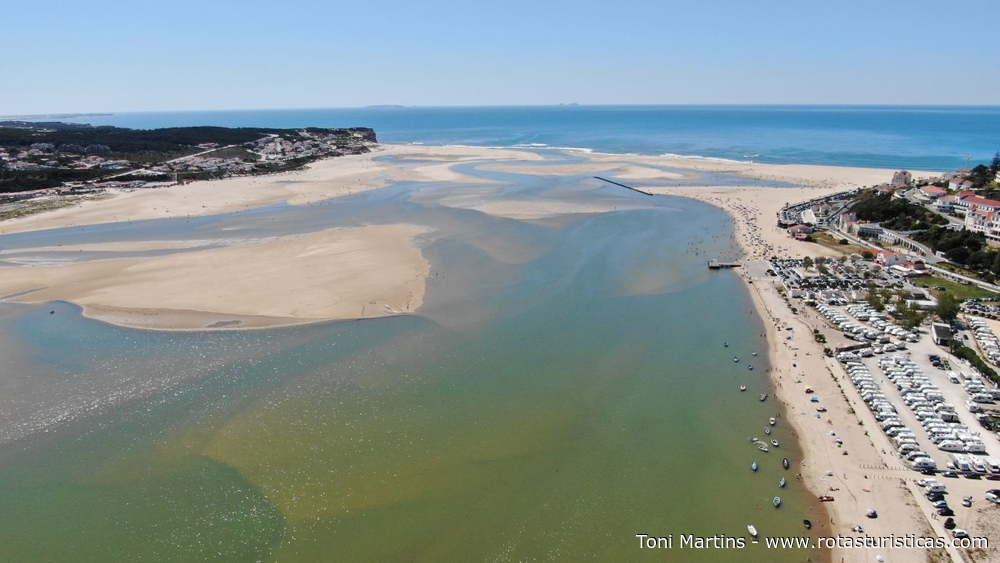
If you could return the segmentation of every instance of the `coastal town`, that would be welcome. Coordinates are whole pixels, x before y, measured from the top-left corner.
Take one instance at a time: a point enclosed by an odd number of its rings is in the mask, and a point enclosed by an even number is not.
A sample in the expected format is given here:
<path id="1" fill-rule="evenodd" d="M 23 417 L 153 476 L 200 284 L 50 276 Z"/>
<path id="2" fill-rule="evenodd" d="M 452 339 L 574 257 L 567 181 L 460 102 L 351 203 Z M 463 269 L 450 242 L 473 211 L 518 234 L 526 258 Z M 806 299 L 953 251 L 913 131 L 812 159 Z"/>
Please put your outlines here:
<path id="1" fill-rule="evenodd" d="M 293 170 L 319 159 L 365 153 L 377 144 L 375 132 L 367 128 L 332 129 L 308 128 L 290 130 L 205 128 L 138 131 L 60 123 L 7 122 L 0 122 L 0 217 L 12 216 L 9 203 L 20 204 L 15 209 L 25 212 L 25 201 L 57 198 L 61 197 L 99 194 L 109 189 L 137 189 L 163 187 L 194 181 L 264 174 Z M 60 142 L 73 140 L 75 135 L 94 142 Z M 42 204 L 34 206 L 44 211 L 54 206 Z M 170 143 L 160 141 L 161 136 L 174 137 Z M 225 137 L 226 141 L 212 141 L 212 136 Z"/>
<path id="2" fill-rule="evenodd" d="M 780 337 L 771 346 L 776 391 L 801 432 L 806 452 L 799 475 L 843 526 L 828 525 L 858 539 L 917 532 L 958 540 L 924 552 L 928 560 L 993 561 L 986 546 L 1000 540 L 1000 403 L 1000 320 L 1000 292 L 989 269 L 975 270 L 949 258 L 950 249 L 937 249 L 914 240 L 920 231 L 901 231 L 859 217 L 851 207 L 874 191 L 884 204 L 896 199 L 919 213 L 934 214 L 937 229 L 970 233 L 983 244 L 975 250 L 998 256 L 995 219 L 1000 201 L 982 196 L 996 189 L 997 170 L 990 170 L 986 184 L 974 186 L 968 169 L 915 181 L 909 172 L 898 171 L 888 183 L 825 194 L 776 209 L 777 225 L 771 229 L 755 227 L 763 219 L 760 208 L 718 199 L 733 214 L 739 228 L 771 232 L 751 248 L 741 272 Z M 834 549 L 834 558 L 856 559 L 856 552 Z M 913 521 L 906 506 L 916 506 L 922 518 Z M 834 458 L 851 455 L 853 463 L 833 463 Z M 953 254 L 965 259 L 964 249 Z"/>

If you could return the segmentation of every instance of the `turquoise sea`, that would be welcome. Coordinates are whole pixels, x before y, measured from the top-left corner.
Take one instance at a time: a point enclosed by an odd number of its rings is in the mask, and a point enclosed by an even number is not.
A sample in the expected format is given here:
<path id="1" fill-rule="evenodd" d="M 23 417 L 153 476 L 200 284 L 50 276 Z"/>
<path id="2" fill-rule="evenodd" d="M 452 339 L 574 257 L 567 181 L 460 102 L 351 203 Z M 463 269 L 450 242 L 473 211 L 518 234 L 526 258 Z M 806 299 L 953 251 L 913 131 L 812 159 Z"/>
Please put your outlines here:
<path id="1" fill-rule="evenodd" d="M 1000 107 L 954 106 L 546 106 L 542 107 L 480 107 L 320 109 L 133 113 L 81 117 L 73 121 L 138 128 L 205 125 L 290 127 L 323 126 L 367 126 L 375 128 L 382 143 L 464 144 L 482 146 L 573 147 L 612 153 L 675 154 L 783 164 L 792 163 L 926 170 L 948 170 L 989 160 L 1000 148 Z"/>
<path id="2" fill-rule="evenodd" d="M 738 256 L 728 216 L 713 207 L 685 199 L 643 196 L 584 176 L 546 174 L 542 165 L 518 173 L 490 171 L 488 163 L 463 163 L 461 171 L 495 181 L 489 197 L 571 201 L 619 210 L 521 221 L 448 205 L 462 185 L 411 182 L 312 206 L 278 205 L 243 213 L 73 228 L 0 236 L 0 248 L 20 259 L 93 260 L 102 253 L 61 253 L 30 248 L 119 241 L 191 239 L 220 245 L 235 236 L 253 238 L 310 232 L 329 227 L 406 222 L 434 228 L 418 242 L 432 265 L 425 303 L 416 315 L 259 331 L 155 332 L 114 327 L 84 318 L 73 304 L 0 305 L 0 561 L 274 561 L 800 561 L 823 556 L 809 551 L 642 549 L 635 534 L 744 537 L 749 522 L 766 535 L 801 534 L 801 518 L 812 518 L 822 534 L 823 511 L 794 479 L 783 492 L 777 488 L 781 457 L 801 457 L 786 426 L 775 429 L 782 448 L 765 455 L 747 443 L 781 407 L 755 398 L 769 389 L 766 372 L 764 329 L 743 286 L 731 272 L 709 272 L 706 259 Z M 411 110 L 383 109 L 330 111 L 187 114 L 125 114 L 107 119 L 124 125 L 213 124 L 374 126 L 385 142 L 533 144 L 548 164 L 571 159 L 539 144 L 625 152 L 686 152 L 662 139 L 682 135 L 639 125 L 632 136 L 602 109 L 588 122 L 589 108 L 569 108 L 487 110 L 467 124 L 460 118 L 477 110 Z M 925 136 L 912 157 L 950 167 L 968 132 L 962 128 L 935 149 Z M 733 145 L 755 136 L 734 134 L 733 141 L 690 154 L 730 158 Z M 563 124 L 529 136 L 532 111 Z M 816 158 L 836 160 L 832 146 L 814 140 Z M 726 135 L 694 132 L 695 145 Z M 644 108 L 621 108 L 637 122 Z M 496 115 L 514 114 L 506 131 Z M 577 134 L 567 120 L 559 112 L 577 116 Z M 785 499 L 779 510 L 769 504 L 776 493 Z M 419 138 L 419 123 L 438 122 Z M 824 130 L 833 137 L 849 134 L 832 126 Z M 774 134 L 771 148 L 789 142 Z M 978 117 L 997 120 L 995 109 Z"/>

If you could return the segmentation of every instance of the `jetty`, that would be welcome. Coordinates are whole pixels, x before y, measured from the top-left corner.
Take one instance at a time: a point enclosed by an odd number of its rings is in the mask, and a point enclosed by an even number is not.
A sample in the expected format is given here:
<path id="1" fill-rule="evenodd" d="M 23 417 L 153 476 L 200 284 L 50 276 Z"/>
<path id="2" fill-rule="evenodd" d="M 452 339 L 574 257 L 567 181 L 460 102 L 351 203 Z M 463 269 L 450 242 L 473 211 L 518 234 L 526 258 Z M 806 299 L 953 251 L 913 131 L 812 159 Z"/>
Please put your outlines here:
<path id="1" fill-rule="evenodd" d="M 655 195 L 651 193 L 631 186 L 629 186 L 616 181 L 597 176 L 594 176 L 595 179 L 617 186 L 645 195 Z"/>
<path id="2" fill-rule="evenodd" d="M 719 269 L 734 268 L 742 266 L 739 262 L 733 261 L 721 261 L 717 259 L 712 259 L 708 261 L 708 269 Z"/>

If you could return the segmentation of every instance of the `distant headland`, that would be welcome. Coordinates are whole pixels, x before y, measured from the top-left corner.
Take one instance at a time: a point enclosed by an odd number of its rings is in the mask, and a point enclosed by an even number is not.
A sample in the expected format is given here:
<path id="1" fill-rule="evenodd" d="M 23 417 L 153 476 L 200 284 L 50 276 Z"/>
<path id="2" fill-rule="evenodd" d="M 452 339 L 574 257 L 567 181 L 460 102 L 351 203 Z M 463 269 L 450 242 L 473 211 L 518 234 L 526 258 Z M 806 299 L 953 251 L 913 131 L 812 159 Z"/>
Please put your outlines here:
<path id="1" fill-rule="evenodd" d="M 28 198 L 41 192 L 54 190 L 75 193 L 99 190 L 108 187 L 136 187 L 222 178 L 237 175 L 252 175 L 294 170 L 318 159 L 367 152 L 377 143 L 376 133 L 370 127 L 285 129 L 248 127 L 234 128 L 205 126 L 161 128 L 145 130 L 52 121 L 9 120 L 0 123 L 0 197 Z"/>

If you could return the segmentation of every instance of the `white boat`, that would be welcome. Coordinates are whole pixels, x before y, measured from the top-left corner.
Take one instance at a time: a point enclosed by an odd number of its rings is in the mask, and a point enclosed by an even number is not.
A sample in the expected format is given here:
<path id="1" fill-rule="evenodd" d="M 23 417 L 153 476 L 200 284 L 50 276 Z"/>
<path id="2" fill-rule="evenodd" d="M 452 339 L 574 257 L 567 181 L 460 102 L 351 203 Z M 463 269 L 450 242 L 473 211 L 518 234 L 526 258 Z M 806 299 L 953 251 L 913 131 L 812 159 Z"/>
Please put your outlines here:
<path id="1" fill-rule="evenodd" d="M 767 446 L 762 442 L 757 442 L 757 447 L 760 451 L 765 452 L 765 453 L 769 451 Z"/>
<path id="2" fill-rule="evenodd" d="M 768 421 L 771 426 L 773 426 L 776 424 L 776 420 L 774 417 L 770 417 Z"/>
<path id="3" fill-rule="evenodd" d="M 770 427 L 766 427 L 764 428 L 764 432 L 766 435 L 770 435 L 771 433 L 771 429 Z"/>
<path id="4" fill-rule="evenodd" d="M 740 391 L 743 392 L 747 391 L 746 390 L 746 386 L 745 385 L 741 385 L 740 387 Z"/>
<path id="5" fill-rule="evenodd" d="M 734 362 L 738 362 L 739 361 L 738 357 L 734 356 L 733 359 Z"/>
<path id="6" fill-rule="evenodd" d="M 752 352 L 753 357 L 754 356 L 757 356 L 758 355 L 757 352 L 753 351 L 755 352 Z"/>
<path id="7" fill-rule="evenodd" d="M 752 370 L 754 369 L 752 365 L 748 365 L 748 370 Z"/>
<path id="8" fill-rule="evenodd" d="M 750 536 L 755 538 L 758 537 L 758 533 L 756 529 L 753 525 L 748 525 L 747 528 L 748 532 Z"/>
<path id="9" fill-rule="evenodd" d="M 753 460 L 751 464 L 751 467 L 752 471 L 756 472 L 758 469 L 758 465 L 756 461 L 757 460 Z"/>
<path id="10" fill-rule="evenodd" d="M 770 441 L 773 447 L 779 447 L 779 444 L 777 440 L 772 438 Z"/>
<path id="11" fill-rule="evenodd" d="M 772 502 L 773 504 L 776 508 L 780 506 L 781 502 L 781 498 L 777 496 L 775 496 Z"/>
<path id="12" fill-rule="evenodd" d="M 786 479 L 783 475 L 779 480 L 779 482 L 778 483 L 780 488 L 784 488 L 786 484 Z"/>

